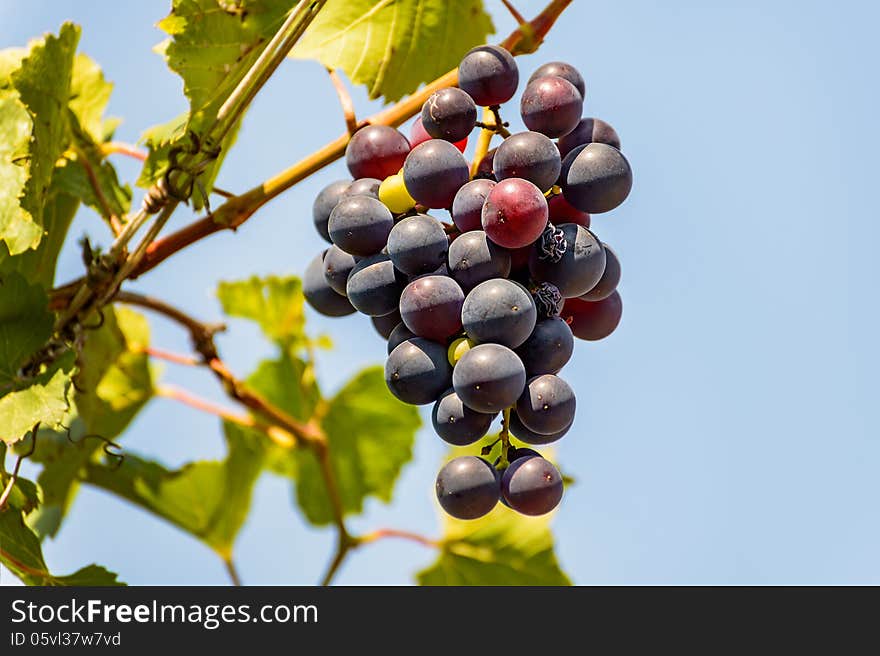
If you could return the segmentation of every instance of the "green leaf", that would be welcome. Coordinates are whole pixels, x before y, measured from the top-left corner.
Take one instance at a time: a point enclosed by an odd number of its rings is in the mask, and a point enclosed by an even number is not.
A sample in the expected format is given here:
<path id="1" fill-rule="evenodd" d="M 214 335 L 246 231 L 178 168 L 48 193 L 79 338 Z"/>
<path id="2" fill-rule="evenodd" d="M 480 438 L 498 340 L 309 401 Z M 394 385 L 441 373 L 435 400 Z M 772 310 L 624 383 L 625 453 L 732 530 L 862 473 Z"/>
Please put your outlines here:
<path id="1" fill-rule="evenodd" d="M 299 421 L 306 421 L 310 419 L 320 398 L 320 393 L 312 370 L 303 360 L 284 353 L 278 360 L 266 360 L 260 363 L 255 371 L 246 381 L 249 386 L 271 402 Z"/>
<path id="2" fill-rule="evenodd" d="M 171 37 L 157 47 L 157 51 L 164 56 L 169 67 L 183 78 L 185 96 L 191 101 L 186 128 L 176 132 L 177 136 L 173 143 L 185 146 L 190 132 L 203 136 L 214 121 L 220 108 L 268 43 L 294 4 L 291 0 L 241 0 L 237 2 L 219 2 L 215 0 L 173 0 L 171 13 L 157 25 Z M 168 166 L 167 148 L 160 147 L 156 150 L 152 149 L 139 183 L 153 184 Z M 220 155 L 199 178 L 209 191 L 225 155 L 233 144 L 238 128 L 237 124 L 223 140 Z M 197 210 L 203 204 L 198 193 L 192 199 Z"/>
<path id="3" fill-rule="evenodd" d="M 237 433 L 238 428 L 227 424 L 225 430 L 229 447 L 227 458 L 223 462 L 207 461 L 192 463 L 176 471 L 172 471 L 159 464 L 128 453 L 120 468 L 114 469 L 110 466 L 91 462 L 86 465 L 85 482 L 114 493 L 172 523 L 203 541 L 225 559 L 231 555 L 235 538 L 248 513 L 253 487 L 263 466 L 259 452 Z"/>
<path id="4" fill-rule="evenodd" d="M 291 54 L 297 58 L 316 59 L 329 68 L 343 70 L 354 83 L 366 85 L 371 98 L 383 97 L 387 102 L 394 102 L 417 89 L 421 83 L 430 81 L 456 67 L 464 54 L 471 48 L 485 42 L 488 35 L 494 32 L 492 21 L 483 8 L 482 0 L 380 0 L 329 0 Z"/>
<path id="5" fill-rule="evenodd" d="M 25 384 L 21 384 L 13 391 L 0 398 L 0 415 L 4 421 L 0 437 L 8 444 L 13 444 L 19 440 L 39 422 L 49 427 L 57 426 L 67 414 L 70 406 L 68 395 L 74 370 L 74 353 L 68 352 L 47 369 Z"/>
<path id="6" fill-rule="evenodd" d="M 39 506 L 39 492 L 37 487 L 33 482 L 18 475 L 11 489 L 10 494 L 7 500 L 8 507 L 16 509 L 25 515 L 29 514 Z M 0 465 L 0 490 L 5 489 L 8 483 L 11 478 L 12 474 L 4 471 L 2 465 Z M 4 443 L 0 442 L 0 458 L 2 458 L 7 448 Z"/>
<path id="7" fill-rule="evenodd" d="M 105 123 L 104 112 L 109 101 L 114 85 L 106 80 L 100 67 L 97 63 L 85 54 L 77 54 L 74 60 L 71 80 L 69 108 L 76 117 L 82 129 L 86 131 L 94 142 L 103 142 L 105 135 Z"/>
<path id="8" fill-rule="evenodd" d="M 52 333 L 54 318 L 48 307 L 48 296 L 40 286 L 30 284 L 20 273 L 11 273 L 0 277 L 0 395 L 13 384 L 19 380 L 18 370 L 25 364 L 26 360 L 48 340 Z"/>
<path id="9" fill-rule="evenodd" d="M 411 460 L 415 434 L 420 426 L 419 414 L 415 407 L 401 403 L 388 392 L 381 367 L 372 367 L 362 371 L 346 384 L 330 402 L 321 424 L 327 436 L 331 464 L 341 495 L 343 509 L 346 514 L 362 512 L 366 497 L 375 497 L 386 502 L 390 501 L 396 480 L 403 466 Z M 297 501 L 307 519 L 314 524 L 323 525 L 333 521 L 333 513 L 316 458 L 310 451 L 296 451 L 299 462 L 296 486 Z"/>
<path id="10" fill-rule="evenodd" d="M 100 329 L 86 332 L 79 360 L 81 365 L 76 380 L 81 391 L 75 393 L 75 410 L 69 424 L 70 433 L 41 432 L 33 460 L 45 464 L 37 479 L 43 492 L 43 503 L 29 522 L 40 537 L 55 536 L 76 495 L 80 473 L 84 466 L 100 454 L 104 446 L 103 440 L 114 440 L 121 434 L 154 394 L 154 380 L 144 348 L 149 344 L 149 327 L 143 315 L 124 307 L 104 309 L 105 323 Z"/>
<path id="11" fill-rule="evenodd" d="M 44 289 L 49 289 L 53 284 L 58 256 L 66 237 L 68 230 L 80 203 L 78 198 L 63 192 L 58 186 L 59 168 L 53 177 L 52 190 L 43 211 L 43 221 L 47 232 L 37 248 L 28 250 L 11 258 L 5 243 L 0 242 L 0 278 L 5 273 L 18 272 L 29 280 L 39 283 Z"/>
<path id="12" fill-rule="evenodd" d="M 149 343 L 149 326 L 145 317 L 139 313 L 124 307 L 104 309 L 105 323 L 100 329 L 91 331 L 86 336 L 80 356 L 80 371 L 77 377 L 78 386 L 83 392 L 76 393 L 76 407 L 87 431 L 111 439 L 122 433 L 134 417 L 154 394 L 154 379 L 145 350 Z"/>
<path id="13" fill-rule="evenodd" d="M 551 516 L 525 517 L 499 504 L 491 513 L 477 520 L 465 521 L 448 518 L 440 555 L 435 563 L 416 575 L 418 583 L 425 586 L 506 586 L 510 585 L 559 586 L 571 585 L 571 581 L 561 568 L 555 555 L 553 537 L 550 527 Z"/>
<path id="14" fill-rule="evenodd" d="M 260 278 L 255 276 L 246 280 L 235 282 L 220 282 L 217 293 L 224 312 L 230 316 L 249 319 L 258 323 L 265 335 L 286 350 L 302 345 L 306 340 L 304 332 L 305 319 L 304 310 L 304 298 L 300 279 L 295 277 L 282 278 L 275 276 Z"/>
<path id="15" fill-rule="evenodd" d="M 97 565 L 90 565 L 68 576 L 58 576 L 50 573 L 43 557 L 39 540 L 24 522 L 21 512 L 13 508 L 8 508 L 0 513 L 0 562 L 27 585 L 54 586 L 95 585 L 125 585 L 117 580 L 117 575 Z"/>
<path id="16" fill-rule="evenodd" d="M 186 132 L 188 113 L 184 112 L 165 123 L 152 126 L 143 132 L 139 142 L 148 148 L 148 155 L 136 184 L 141 187 L 148 187 L 158 181 L 168 166 L 171 144 L 183 137 Z"/>
<path id="17" fill-rule="evenodd" d="M 20 203 L 28 178 L 28 149 L 31 143 L 32 121 L 24 105 L 20 102 L 17 92 L 0 92 L 0 246 L 7 247 L 14 253 L 22 252 L 39 243 L 42 231 L 40 226 Z"/>
<path id="18" fill-rule="evenodd" d="M 79 28 L 69 22 L 61 26 L 59 36 L 48 35 L 32 45 L 29 54 L 21 60 L 20 67 L 11 73 L 10 78 L 22 105 L 26 107 L 32 121 L 32 130 L 27 151 L 13 161 L 27 163 L 29 175 L 21 197 L 21 207 L 29 214 L 30 224 L 20 214 L 0 227 L 0 240 L 5 241 L 12 255 L 37 247 L 42 237 L 44 225 L 42 221 L 43 209 L 47 201 L 55 162 L 67 146 L 67 107 L 71 89 L 71 80 L 74 56 L 80 33 Z"/>

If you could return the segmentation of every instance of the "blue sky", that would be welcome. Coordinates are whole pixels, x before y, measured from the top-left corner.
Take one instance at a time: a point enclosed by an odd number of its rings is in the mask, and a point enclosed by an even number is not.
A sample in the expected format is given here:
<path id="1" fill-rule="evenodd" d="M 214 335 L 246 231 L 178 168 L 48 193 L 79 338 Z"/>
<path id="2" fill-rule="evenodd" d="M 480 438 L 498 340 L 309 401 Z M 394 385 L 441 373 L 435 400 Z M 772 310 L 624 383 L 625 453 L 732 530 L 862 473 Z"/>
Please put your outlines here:
<path id="1" fill-rule="evenodd" d="M 579 584 L 688 583 L 880 583 L 878 367 L 878 210 L 875 195 L 879 139 L 876 83 L 878 4 L 869 2 L 718 2 L 625 0 L 609 4 L 576 0 L 538 54 L 518 59 L 524 79 L 544 61 L 565 60 L 579 67 L 587 81 L 587 112 L 614 124 L 635 172 L 635 189 L 624 207 L 594 219 L 594 229 L 623 260 L 624 322 L 613 336 L 601 343 L 580 343 L 564 374 L 579 394 L 577 423 L 557 449 L 558 460 L 577 480 L 564 501 L 555 524 L 562 563 Z M 185 109 L 179 81 L 150 49 L 161 37 L 152 25 L 167 12 L 167 1 L 4 0 L 0 7 L 0 46 L 19 45 L 70 18 L 84 25 L 81 48 L 96 59 L 116 86 L 109 112 L 126 119 L 117 136 L 133 142 L 142 130 Z M 324 184 L 346 174 L 339 162 L 286 193 L 238 232 L 208 239 L 137 282 L 136 289 L 163 295 L 207 319 L 219 318 L 214 283 L 252 273 L 299 273 L 322 244 L 310 225 L 311 199 Z M 95 491 L 83 490 L 60 536 L 44 546 L 49 564 L 64 573 L 93 560 L 115 570 L 129 583 L 226 583 L 221 565 L 202 545 L 148 515 Z M 317 63 L 290 61 L 257 100 L 217 183 L 234 191 L 248 188 L 335 137 L 344 127 L 334 92 Z M 251 516 L 237 544 L 238 565 L 247 584 L 316 582 L 333 545 L 332 531 L 310 529 L 291 506 L 289 484 L 267 476 L 259 483 Z M 140 416 L 125 438 L 126 447 L 176 464 L 225 452 L 215 419 L 158 399 Z M 431 488 L 444 449 L 438 437 L 424 429 L 390 507 L 372 501 L 355 529 L 391 526 L 436 534 L 439 528 Z M 337 349 L 321 358 L 319 375 L 330 391 L 363 365 L 382 362 L 385 348 L 362 317 L 332 320 L 310 315 L 311 329 L 331 333 Z M 404 583 L 434 555 L 418 545 L 384 542 L 353 554 L 338 583 Z M 250 325 L 235 320 L 219 345 L 233 369 L 244 374 L 271 351 Z M 218 400 L 223 398 L 208 375 L 168 365 L 164 379 Z M 186 340 L 177 327 L 154 320 L 154 344 L 185 351 Z M 60 280 L 79 272 L 78 253 L 70 247 L 61 257 Z M 102 234 L 97 219 L 83 211 L 72 234 Z M 497 1 L 488 0 L 501 36 L 513 26 Z M 376 108 L 359 89 L 354 95 L 361 116 Z M 517 3 L 525 15 L 536 13 L 541 1 Z M 137 167 L 120 161 L 121 172 L 133 180 Z M 506 116 L 521 130 L 514 106 Z"/>

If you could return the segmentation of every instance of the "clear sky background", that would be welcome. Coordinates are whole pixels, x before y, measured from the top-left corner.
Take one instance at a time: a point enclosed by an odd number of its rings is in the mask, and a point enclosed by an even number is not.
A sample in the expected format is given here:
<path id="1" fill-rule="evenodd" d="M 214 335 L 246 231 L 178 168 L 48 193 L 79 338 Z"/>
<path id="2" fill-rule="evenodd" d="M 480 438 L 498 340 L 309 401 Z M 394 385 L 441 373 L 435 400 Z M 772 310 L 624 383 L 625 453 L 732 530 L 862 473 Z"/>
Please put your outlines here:
<path id="1" fill-rule="evenodd" d="M 538 54 L 518 59 L 523 80 L 544 61 L 563 60 L 579 66 L 588 84 L 586 112 L 614 124 L 635 172 L 635 190 L 621 209 L 594 219 L 594 229 L 623 259 L 624 322 L 613 336 L 600 343 L 580 342 L 564 374 L 578 393 L 578 419 L 556 453 L 564 469 L 576 477 L 555 520 L 560 559 L 578 584 L 693 583 L 880 583 L 880 431 L 878 387 L 878 184 L 878 4 L 874 2 L 624 0 L 612 3 L 575 0 Z M 81 49 L 96 59 L 116 86 L 109 113 L 125 118 L 117 137 L 134 142 L 142 130 L 185 109 L 180 81 L 150 49 L 162 36 L 152 25 L 167 13 L 168 0 L 0 0 L 0 46 L 20 45 L 70 18 L 84 26 Z M 299 274 L 322 245 L 310 222 L 311 199 L 324 184 L 347 174 L 338 162 L 266 207 L 240 231 L 207 239 L 137 282 L 137 289 L 162 295 L 208 320 L 220 318 L 214 283 L 255 273 Z M 225 584 L 222 565 L 203 545 L 149 515 L 90 488 L 82 490 L 59 536 L 44 547 L 49 565 L 62 574 L 94 561 L 116 571 L 129 583 Z M 337 136 L 344 127 L 334 92 L 318 63 L 289 61 L 257 99 L 217 184 L 243 191 Z M 289 482 L 266 475 L 257 486 L 252 513 L 237 543 L 237 561 L 246 584 L 315 583 L 333 547 L 333 532 L 309 528 L 292 506 Z M 225 453 L 217 420 L 170 401 L 154 400 L 125 435 L 125 447 L 175 465 Z M 419 433 L 415 460 L 403 470 L 392 506 L 371 501 L 356 530 L 388 526 L 438 534 L 432 483 L 445 446 L 428 428 Z M 325 319 L 311 313 L 310 330 L 331 333 L 337 348 L 319 360 L 323 388 L 331 391 L 364 365 L 383 362 L 385 349 L 365 318 Z M 417 545 L 385 541 L 352 554 L 337 581 L 346 584 L 404 583 L 435 554 Z M 272 350 L 249 324 L 234 321 L 219 345 L 234 371 L 244 374 Z M 223 399 L 210 375 L 168 365 L 164 379 L 216 400 Z M 185 351 L 186 339 L 177 326 L 152 321 L 155 345 Z M 107 237 L 95 216 L 83 210 L 71 233 Z M 76 248 L 67 248 L 59 265 L 60 281 L 77 275 L 81 267 Z M 513 27 L 498 1 L 487 0 L 501 37 Z M 378 108 L 359 89 L 355 94 L 359 116 Z M 541 0 L 521 0 L 517 6 L 529 17 L 542 8 Z M 138 167 L 119 161 L 120 171 L 133 181 Z M 504 115 L 522 129 L 514 106 Z"/>

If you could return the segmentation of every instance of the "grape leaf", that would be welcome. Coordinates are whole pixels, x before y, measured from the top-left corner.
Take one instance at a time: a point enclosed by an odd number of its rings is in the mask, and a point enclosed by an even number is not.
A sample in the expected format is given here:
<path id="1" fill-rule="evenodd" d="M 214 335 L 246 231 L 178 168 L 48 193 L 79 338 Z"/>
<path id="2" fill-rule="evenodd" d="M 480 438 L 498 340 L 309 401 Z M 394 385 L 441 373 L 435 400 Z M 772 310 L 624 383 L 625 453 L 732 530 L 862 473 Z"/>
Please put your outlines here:
<path id="1" fill-rule="evenodd" d="M 302 345 L 306 340 L 304 332 L 305 319 L 302 286 L 300 278 L 270 276 L 263 279 L 255 276 L 246 280 L 234 282 L 220 282 L 217 293 L 225 314 L 252 320 L 258 323 L 265 335 L 287 351 Z"/>
<path id="2" fill-rule="evenodd" d="M 186 143 L 188 133 L 203 136 L 214 121 L 220 108 L 261 53 L 293 5 L 292 0 L 241 0 L 237 2 L 219 2 L 215 0 L 173 0 L 171 14 L 157 24 L 169 37 L 155 48 L 166 60 L 169 67 L 183 78 L 185 96 L 191 101 L 185 129 L 173 131 L 174 136 L 171 141 L 162 140 L 152 148 L 138 184 L 146 186 L 155 182 L 168 166 L 168 145 Z M 220 156 L 209 165 L 200 179 L 209 191 L 225 155 L 234 141 L 240 121 L 221 142 Z M 203 205 L 198 193 L 192 199 L 197 210 Z"/>
<path id="3" fill-rule="evenodd" d="M 15 253 L 22 252 L 39 242 L 42 231 L 29 212 L 20 205 L 20 197 L 24 192 L 28 177 L 29 169 L 27 165 L 28 151 L 31 141 L 32 122 L 27 110 L 18 98 L 17 92 L 0 92 L 0 246 L 11 249 Z"/>
<path id="4" fill-rule="evenodd" d="M 37 478 L 43 493 L 43 503 L 28 522 L 41 538 L 55 535 L 77 492 L 79 471 L 103 449 L 105 443 L 94 435 L 111 441 L 119 436 L 154 394 L 153 373 L 143 349 L 149 344 L 149 329 L 146 319 L 140 314 L 125 307 L 105 308 L 105 321 L 100 329 L 86 332 L 79 359 L 80 368 L 76 378 L 80 391 L 75 392 L 75 411 L 70 414 L 69 435 L 44 431 L 40 433 L 37 450 L 32 459 L 45 465 Z"/>
<path id="5" fill-rule="evenodd" d="M 343 510 L 346 514 L 362 512 L 365 499 L 372 496 L 390 503 L 395 482 L 403 466 L 411 460 L 415 434 L 421 424 L 417 408 L 402 403 L 389 394 L 381 367 L 371 367 L 362 371 L 347 383 L 330 402 L 321 423 L 327 437 L 331 464 L 340 491 Z M 324 525 L 333 521 L 333 513 L 316 458 L 310 451 L 294 451 L 298 460 L 296 488 L 297 501 L 307 519 L 315 525 Z"/>
<path id="6" fill-rule="evenodd" d="M 559 586 L 571 585 L 571 581 L 561 568 L 554 552 L 553 536 L 549 526 L 551 516 L 525 517 L 499 504 L 491 513 L 477 520 L 464 521 L 447 518 L 440 554 L 436 562 L 416 575 L 418 583 L 425 586 L 510 586 L 514 585 Z"/>
<path id="7" fill-rule="evenodd" d="M 456 67 L 462 57 L 469 49 L 486 41 L 486 37 L 495 31 L 491 19 L 484 10 L 482 0 L 380 0 L 330 0 L 293 50 L 291 56 L 306 59 L 316 59 L 329 68 L 342 69 L 355 84 L 365 84 L 371 98 L 383 97 L 387 102 L 394 102 L 417 89 L 421 83 L 430 81 Z"/>
<path id="8" fill-rule="evenodd" d="M 55 163 L 66 147 L 68 130 L 66 109 L 70 95 L 74 55 L 80 34 L 79 27 L 67 22 L 60 28 L 59 36 L 49 35 L 31 45 L 29 54 L 21 60 L 20 66 L 9 75 L 21 103 L 27 110 L 32 120 L 32 132 L 26 155 L 29 176 L 24 186 L 20 205 L 30 216 L 30 225 L 21 215 L 0 229 L 0 240 L 5 241 L 11 254 L 15 255 L 39 244 L 43 233 L 42 213 L 47 200 Z"/>
<path id="9" fill-rule="evenodd" d="M 16 386 L 15 390 L 0 398 L 0 415 L 4 420 L 1 437 L 8 445 L 17 442 L 38 422 L 50 427 L 58 425 L 66 415 L 70 406 L 68 395 L 74 370 L 74 355 L 69 351 L 36 377 Z"/>
<path id="10" fill-rule="evenodd" d="M 246 517 L 250 506 L 253 487 L 261 471 L 262 461 L 249 444 L 227 426 L 225 430 L 229 449 L 225 461 L 202 461 L 189 464 L 176 471 L 169 470 L 157 463 L 127 453 L 122 465 L 117 469 L 105 464 L 90 462 L 86 464 L 84 481 L 120 496 L 172 523 L 203 541 L 222 557 L 227 558 L 231 556 L 234 540 Z"/>
<path id="11" fill-rule="evenodd" d="M 78 120 L 81 127 L 96 143 L 104 141 L 106 134 L 104 112 L 109 101 L 113 88 L 113 84 L 105 79 L 102 71 L 99 65 L 87 55 L 80 53 L 74 59 L 71 81 L 69 107 Z"/>
<path id="12" fill-rule="evenodd" d="M 43 557 L 39 540 L 24 522 L 21 512 L 14 508 L 8 508 L 0 513 L 0 562 L 27 585 L 54 586 L 95 585 L 125 585 L 118 581 L 116 574 L 96 565 L 90 565 L 79 570 L 73 574 L 65 576 L 58 576 L 50 573 Z"/>
<path id="13" fill-rule="evenodd" d="M 19 380 L 18 372 L 28 358 L 51 337 L 53 326 L 53 316 L 48 307 L 48 297 L 45 291 L 37 285 L 31 285 L 21 274 L 13 272 L 0 277 L 0 395 Z"/>

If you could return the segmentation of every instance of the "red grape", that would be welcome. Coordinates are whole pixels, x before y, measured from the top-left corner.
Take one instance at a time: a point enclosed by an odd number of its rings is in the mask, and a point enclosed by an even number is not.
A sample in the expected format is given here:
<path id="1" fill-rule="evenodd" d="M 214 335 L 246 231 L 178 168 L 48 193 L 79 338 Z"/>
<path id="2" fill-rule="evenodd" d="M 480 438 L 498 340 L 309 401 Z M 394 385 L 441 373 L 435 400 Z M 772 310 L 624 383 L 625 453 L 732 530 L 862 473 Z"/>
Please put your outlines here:
<path id="1" fill-rule="evenodd" d="M 622 316 L 622 302 L 620 294 L 616 291 L 602 301 L 590 302 L 575 298 L 566 299 L 561 316 L 569 325 L 575 337 L 583 340 L 594 341 L 602 339 L 611 334 L 617 328 Z"/>
<path id="2" fill-rule="evenodd" d="M 483 229 L 494 243 L 506 248 L 517 249 L 531 244 L 541 235 L 548 221 L 548 208 L 546 199 L 538 188 L 530 182 L 517 178 L 508 178 L 496 184 L 490 192 L 483 207 L 482 216 Z"/>
<path id="3" fill-rule="evenodd" d="M 369 125 L 355 132 L 346 149 L 346 163 L 353 178 L 374 178 L 382 180 L 399 172 L 410 150 L 410 146 L 405 136 L 394 128 L 382 125 Z"/>
<path id="4" fill-rule="evenodd" d="M 424 128 L 420 115 L 415 120 L 411 128 L 410 138 L 409 140 L 412 148 L 414 148 L 418 145 L 433 138 Z M 468 137 L 452 144 L 463 153 L 467 147 Z"/>

